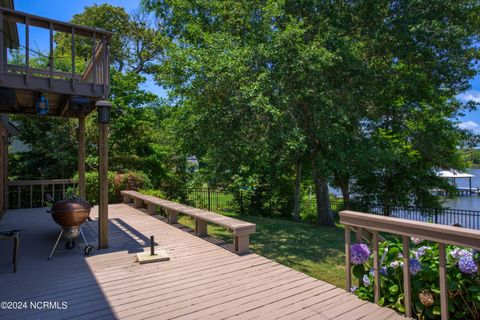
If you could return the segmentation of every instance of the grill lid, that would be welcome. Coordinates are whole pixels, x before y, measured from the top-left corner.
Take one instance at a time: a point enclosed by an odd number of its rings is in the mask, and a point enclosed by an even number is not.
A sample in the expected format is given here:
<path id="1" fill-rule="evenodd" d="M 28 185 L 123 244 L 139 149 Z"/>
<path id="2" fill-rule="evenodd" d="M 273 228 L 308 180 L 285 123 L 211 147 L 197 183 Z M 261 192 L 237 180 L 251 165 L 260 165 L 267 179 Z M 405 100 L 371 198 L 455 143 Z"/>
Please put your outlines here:
<path id="1" fill-rule="evenodd" d="M 80 199 L 64 199 L 66 200 L 61 200 L 54 202 L 52 206 L 51 211 L 57 213 L 65 212 L 69 212 L 84 211 L 89 212 L 91 208 L 91 205 L 87 202 Z"/>

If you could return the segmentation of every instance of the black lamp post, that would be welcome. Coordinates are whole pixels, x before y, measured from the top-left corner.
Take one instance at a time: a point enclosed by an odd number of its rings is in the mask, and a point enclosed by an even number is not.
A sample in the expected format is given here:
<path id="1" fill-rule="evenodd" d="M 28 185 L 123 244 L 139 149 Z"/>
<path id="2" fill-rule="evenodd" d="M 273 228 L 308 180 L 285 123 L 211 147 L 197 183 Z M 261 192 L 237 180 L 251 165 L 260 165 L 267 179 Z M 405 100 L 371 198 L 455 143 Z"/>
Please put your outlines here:
<path id="1" fill-rule="evenodd" d="M 110 115 L 112 104 L 108 101 L 102 100 L 96 102 L 96 106 L 98 114 L 98 122 L 102 124 L 108 124 L 110 121 Z"/>

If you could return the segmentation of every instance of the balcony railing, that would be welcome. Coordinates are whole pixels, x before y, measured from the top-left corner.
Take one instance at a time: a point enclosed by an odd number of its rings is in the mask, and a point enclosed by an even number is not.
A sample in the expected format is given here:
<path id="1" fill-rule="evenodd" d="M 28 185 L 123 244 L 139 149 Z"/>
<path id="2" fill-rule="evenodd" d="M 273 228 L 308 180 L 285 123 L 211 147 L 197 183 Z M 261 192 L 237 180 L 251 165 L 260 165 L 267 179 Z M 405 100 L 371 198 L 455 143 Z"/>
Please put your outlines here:
<path id="1" fill-rule="evenodd" d="M 93 28 L 75 25 L 0 7 L 0 26 L 4 26 L 0 35 L 0 65 L 0 86 L 17 89 L 30 89 L 70 95 L 79 95 L 93 97 L 106 97 L 109 92 L 109 71 L 108 44 L 111 33 Z M 57 34 L 66 34 L 66 38 L 70 43 L 69 48 L 68 63 L 56 61 L 59 55 L 55 55 Z M 21 62 L 8 60 L 8 48 L 12 49 L 21 48 L 25 55 Z M 32 64 L 32 53 L 43 55 L 45 66 L 39 67 Z M 37 49 L 31 47 L 32 43 L 48 43 L 47 54 L 39 53 Z M 76 52 L 81 49 L 83 60 L 88 54 L 88 62 L 81 67 L 76 64 L 80 57 Z M 42 30 L 48 34 L 48 39 L 39 39 Z M 39 30 L 31 31 L 32 27 Z M 20 26 L 23 32 L 18 32 Z"/>
<path id="2" fill-rule="evenodd" d="M 76 180 L 68 179 L 56 179 L 54 180 L 31 180 L 11 181 L 7 182 L 8 198 L 8 209 L 34 208 L 39 207 L 44 207 L 48 205 L 47 193 L 55 200 L 65 199 L 69 190 L 74 191 L 78 188 L 78 183 Z"/>
<path id="3" fill-rule="evenodd" d="M 368 230 L 372 235 L 374 282 L 374 299 L 377 304 L 380 299 L 380 287 L 379 232 L 401 236 L 403 245 L 403 269 L 404 301 L 406 314 L 407 318 L 412 316 L 412 292 L 410 280 L 410 248 L 410 237 L 420 238 L 424 240 L 432 241 L 438 243 L 439 251 L 439 277 L 440 295 L 441 315 L 442 319 L 448 319 L 448 294 L 447 279 L 446 256 L 445 245 L 456 245 L 480 250 L 480 231 L 451 226 L 448 226 L 416 221 L 410 221 L 402 219 L 375 215 L 351 211 L 340 211 L 340 223 L 344 224 L 345 228 L 346 275 L 346 287 L 349 292 L 352 285 L 351 270 L 352 265 L 350 259 L 351 233 L 352 229 L 356 229 L 357 238 L 357 242 L 362 242 L 362 230 Z"/>

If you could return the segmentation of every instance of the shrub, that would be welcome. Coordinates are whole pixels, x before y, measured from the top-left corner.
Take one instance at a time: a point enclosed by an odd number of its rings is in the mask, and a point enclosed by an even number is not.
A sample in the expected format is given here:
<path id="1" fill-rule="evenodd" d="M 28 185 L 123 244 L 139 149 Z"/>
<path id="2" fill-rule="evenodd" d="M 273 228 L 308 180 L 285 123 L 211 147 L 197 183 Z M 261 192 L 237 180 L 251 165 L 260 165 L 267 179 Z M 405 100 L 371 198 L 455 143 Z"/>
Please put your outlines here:
<path id="1" fill-rule="evenodd" d="M 450 318 L 459 319 L 480 319 L 480 279 L 479 268 L 480 254 L 473 250 L 451 246 L 447 246 L 446 250 L 447 258 L 447 271 Z M 438 244 L 429 242 L 413 237 L 414 246 L 409 257 L 412 292 L 412 312 L 420 319 L 440 319 L 439 258 Z M 381 242 L 379 252 L 381 257 L 380 266 L 380 288 L 381 294 L 380 305 L 392 308 L 404 314 L 403 271 L 402 244 L 397 240 Z M 354 265 L 352 269 L 353 274 L 360 284 L 358 288 L 354 287 L 351 291 L 363 299 L 373 301 L 373 285 L 374 281 L 373 270 L 373 259 L 369 252 L 368 257 L 363 263 Z M 358 251 L 352 250 L 352 254 Z"/>
<path id="2" fill-rule="evenodd" d="M 108 172 L 108 181 L 109 203 L 116 203 L 121 202 L 121 198 L 120 191 L 128 189 L 131 190 L 138 190 L 144 188 L 150 188 L 151 184 L 149 179 L 143 172 L 135 172 L 122 173 Z M 99 201 L 98 171 L 92 171 L 90 172 L 86 172 L 85 176 L 86 190 L 86 200 L 93 205 L 97 205 Z M 78 174 L 73 178 L 78 180 Z"/>

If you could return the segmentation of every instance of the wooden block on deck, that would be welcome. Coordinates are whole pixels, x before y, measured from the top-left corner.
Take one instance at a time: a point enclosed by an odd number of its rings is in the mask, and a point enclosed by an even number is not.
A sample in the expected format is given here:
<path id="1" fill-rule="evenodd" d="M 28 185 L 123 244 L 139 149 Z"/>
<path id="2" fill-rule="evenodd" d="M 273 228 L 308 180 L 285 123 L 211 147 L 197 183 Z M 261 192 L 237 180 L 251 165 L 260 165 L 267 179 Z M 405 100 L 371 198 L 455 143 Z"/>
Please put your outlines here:
<path id="1" fill-rule="evenodd" d="M 164 250 L 156 250 L 154 255 L 152 256 L 150 253 L 150 248 L 146 248 L 144 252 L 138 253 L 137 254 L 137 261 L 141 264 L 151 263 L 156 262 L 166 261 L 170 260 L 168 253 Z"/>

